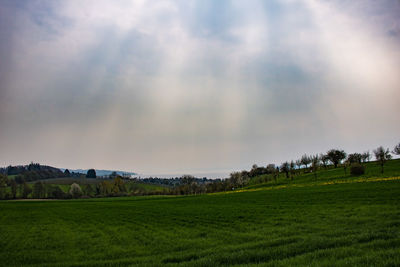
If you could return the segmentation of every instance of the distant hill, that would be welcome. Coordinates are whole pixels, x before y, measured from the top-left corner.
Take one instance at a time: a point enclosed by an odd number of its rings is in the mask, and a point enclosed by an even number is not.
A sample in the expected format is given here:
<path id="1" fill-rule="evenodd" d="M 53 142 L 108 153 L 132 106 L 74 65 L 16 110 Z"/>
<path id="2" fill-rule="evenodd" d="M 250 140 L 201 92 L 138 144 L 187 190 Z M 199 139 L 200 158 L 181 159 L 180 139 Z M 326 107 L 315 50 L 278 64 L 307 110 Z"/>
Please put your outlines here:
<path id="1" fill-rule="evenodd" d="M 110 175 L 114 172 L 115 172 L 119 175 L 124 176 L 136 175 L 136 173 L 132 172 L 121 171 L 117 170 L 101 170 L 95 169 L 97 177 L 98 176 L 106 176 Z M 88 170 L 89 169 L 67 169 L 71 172 L 79 173 L 84 174 L 86 174 Z M 60 168 L 60 170 L 65 171 L 65 168 Z"/>
<path id="2" fill-rule="evenodd" d="M 31 162 L 30 164 L 26 165 L 18 165 L 14 166 L 10 165 L 8 167 L 0 168 L 0 173 L 8 175 L 17 175 L 29 172 L 44 173 L 46 173 L 46 176 L 50 175 L 54 175 L 54 177 L 57 177 L 64 174 L 62 173 L 60 169 L 50 166 L 46 165 L 42 165 L 38 163 L 35 163 Z"/>
<path id="3" fill-rule="evenodd" d="M 61 177 L 65 177 L 64 170 L 65 172 L 66 168 L 58 168 L 46 165 L 42 165 L 38 163 L 31 163 L 27 165 L 21 165 L 4 167 L 0 168 L 0 173 L 7 175 L 21 175 L 25 176 L 25 180 L 29 181 L 33 181 L 39 179 L 43 179 Z M 126 176 L 136 175 L 138 173 L 115 170 L 96 170 L 96 176 L 108 176 L 115 172 L 119 175 Z M 72 176 L 79 176 L 79 174 L 86 174 L 89 169 L 68 169 Z"/>

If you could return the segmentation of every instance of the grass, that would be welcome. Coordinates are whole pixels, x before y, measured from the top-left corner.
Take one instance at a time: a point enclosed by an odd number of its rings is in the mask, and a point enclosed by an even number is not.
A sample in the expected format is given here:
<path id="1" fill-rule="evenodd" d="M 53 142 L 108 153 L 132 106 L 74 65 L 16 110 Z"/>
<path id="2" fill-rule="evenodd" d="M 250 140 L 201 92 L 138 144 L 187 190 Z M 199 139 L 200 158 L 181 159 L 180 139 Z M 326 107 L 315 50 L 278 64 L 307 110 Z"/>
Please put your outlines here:
<path id="1" fill-rule="evenodd" d="M 271 176 L 272 175 L 262 175 L 255 178 L 250 181 L 250 185 L 246 188 L 256 188 L 273 186 L 287 184 L 321 184 L 321 182 L 333 181 L 340 180 L 347 180 L 349 181 L 357 179 L 366 179 L 380 177 L 396 177 L 400 176 L 400 159 L 397 159 L 386 162 L 384 168 L 384 172 L 382 175 L 380 165 L 374 162 L 365 163 L 365 174 L 360 176 L 350 176 L 350 168 L 347 168 L 346 174 L 343 167 L 333 168 L 331 165 L 328 169 L 321 168 L 316 172 L 316 176 L 313 172 L 304 173 L 304 170 L 302 170 L 296 174 L 293 180 L 286 178 L 285 174 L 281 173 L 275 182 Z M 263 182 L 267 180 L 269 182 Z"/>
<path id="2" fill-rule="evenodd" d="M 312 266 L 400 266 L 400 160 L 392 160 L 385 165 L 385 173 L 381 175 L 379 166 L 375 162 L 367 163 L 366 175 L 355 177 L 344 174 L 343 168 L 323 170 L 318 171 L 316 179 L 312 172 L 298 175 L 292 181 L 281 175 L 277 180 L 249 186 L 236 191 L 194 196 L 156 196 L 50 201 L 0 201 L 0 266 L 162 266 Z M 65 189 L 71 181 L 54 180 L 49 182 L 58 184 Z M 151 184 L 134 184 L 148 190 L 158 190 Z M 257 178 L 252 182 L 265 180 L 265 175 Z"/>
<path id="3" fill-rule="evenodd" d="M 245 191 L 233 194 L 223 193 L 195 196 L 159 196 L 57 201 L 2 201 L 0 205 L 0 265 L 5 266 L 120 266 L 224 266 L 228 265 L 249 266 L 400 266 L 400 180 L 374 181 L 369 182 L 353 182 L 323 185 L 289 186 L 274 190 Z"/>

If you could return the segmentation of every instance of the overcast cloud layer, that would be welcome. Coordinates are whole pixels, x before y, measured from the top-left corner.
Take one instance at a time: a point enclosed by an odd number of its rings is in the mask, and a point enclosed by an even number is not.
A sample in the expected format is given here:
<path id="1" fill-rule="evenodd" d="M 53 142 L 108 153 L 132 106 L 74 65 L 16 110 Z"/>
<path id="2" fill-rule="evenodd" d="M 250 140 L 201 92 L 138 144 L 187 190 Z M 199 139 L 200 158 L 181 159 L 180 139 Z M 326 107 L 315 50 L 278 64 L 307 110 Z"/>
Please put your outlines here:
<path id="1" fill-rule="evenodd" d="M 400 85 L 400 1 L 360 1 L 298 1 L 294 0 L 248 1 L 88 1 L 0 1 L 0 165 L 25 164 L 31 161 L 67 168 L 121 169 L 147 173 L 174 173 L 225 172 L 250 168 L 253 163 L 261 165 L 299 158 L 302 154 L 323 152 L 337 146 L 349 152 L 361 152 L 382 145 L 392 148 L 399 141 Z"/>

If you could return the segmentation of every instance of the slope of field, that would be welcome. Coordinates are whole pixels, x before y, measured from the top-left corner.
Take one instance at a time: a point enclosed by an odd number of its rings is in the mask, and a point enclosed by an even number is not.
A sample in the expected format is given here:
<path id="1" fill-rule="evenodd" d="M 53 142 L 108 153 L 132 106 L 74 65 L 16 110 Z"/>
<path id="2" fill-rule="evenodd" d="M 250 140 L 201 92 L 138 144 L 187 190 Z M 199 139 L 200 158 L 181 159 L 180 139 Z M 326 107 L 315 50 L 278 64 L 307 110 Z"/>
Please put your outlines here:
<path id="1" fill-rule="evenodd" d="M 18 266 L 26 264 L 32 266 L 177 266 L 224 266 L 228 265 L 299 266 L 400 266 L 400 180 L 378 181 L 284 187 L 273 190 L 263 189 L 233 193 L 221 193 L 197 196 L 175 197 L 141 197 L 35 202 L 7 201 L 0 202 L 0 266 Z"/>
<path id="2" fill-rule="evenodd" d="M 304 169 L 300 170 L 296 170 L 293 180 L 286 178 L 285 174 L 281 172 L 276 182 L 274 181 L 271 175 L 261 175 L 252 179 L 248 188 L 255 188 L 273 186 L 285 184 L 299 184 L 306 183 L 306 184 L 340 180 L 344 180 L 365 179 L 381 177 L 400 177 L 400 159 L 394 159 L 385 163 L 384 168 L 384 173 L 381 173 L 381 166 L 375 162 L 364 163 L 365 169 L 365 174 L 360 176 L 352 176 L 350 173 L 350 166 L 346 170 L 341 166 L 334 169 L 332 165 L 326 169 L 322 167 L 315 173 L 309 172 L 305 172 Z"/>

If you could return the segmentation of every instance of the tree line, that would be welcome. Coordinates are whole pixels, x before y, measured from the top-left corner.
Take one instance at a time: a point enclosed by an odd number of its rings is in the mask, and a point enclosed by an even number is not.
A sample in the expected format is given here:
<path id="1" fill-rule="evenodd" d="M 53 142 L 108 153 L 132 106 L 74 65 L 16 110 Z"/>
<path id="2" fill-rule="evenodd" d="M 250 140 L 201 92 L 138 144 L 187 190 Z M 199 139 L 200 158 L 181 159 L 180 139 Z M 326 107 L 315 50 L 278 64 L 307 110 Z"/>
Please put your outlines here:
<path id="1" fill-rule="evenodd" d="M 190 175 L 185 175 L 179 178 L 172 179 L 154 178 L 147 178 L 147 183 L 162 184 L 168 185 L 167 180 L 171 180 L 170 186 L 164 186 L 162 190 L 146 190 L 138 184 L 138 180 L 131 181 L 123 178 L 115 173 L 111 175 L 114 179 L 104 180 L 95 184 L 83 184 L 73 183 L 67 192 L 57 185 L 43 183 L 42 181 L 36 181 L 32 187 L 27 184 L 30 180 L 24 180 L 27 176 L 17 179 L 18 175 L 25 175 L 32 172 L 53 172 L 55 168 L 31 163 L 30 165 L 13 167 L 2 168 L 0 175 L 0 199 L 31 198 L 52 198 L 57 199 L 124 196 L 156 194 L 174 195 L 200 194 L 226 191 L 230 191 L 247 185 L 255 177 L 265 177 L 259 182 L 265 182 L 271 180 L 276 181 L 280 174 L 284 175 L 288 179 L 293 180 L 299 173 L 313 173 L 315 178 L 317 178 L 317 170 L 321 168 L 334 168 L 343 167 L 345 176 L 349 170 L 351 175 L 361 175 L 365 173 L 365 163 L 370 161 L 372 156 L 370 152 L 347 154 L 344 150 L 338 149 L 332 149 L 323 154 L 309 155 L 305 154 L 295 161 L 286 161 L 278 166 L 274 164 L 267 164 L 265 167 L 254 164 L 249 171 L 245 170 L 238 172 L 232 172 L 229 178 L 225 179 L 217 179 L 213 180 L 205 178 L 196 178 Z M 391 154 L 400 155 L 400 143 L 391 151 L 381 146 L 372 151 L 377 164 L 381 167 L 381 173 L 384 173 L 384 167 L 386 162 L 392 158 Z M 90 169 L 85 177 L 92 178 L 96 178 L 96 174 L 94 169 Z M 14 173 L 18 173 L 14 180 L 3 173 L 9 173 L 9 172 Z M 70 174 L 66 169 L 63 177 Z M 58 175 L 60 171 L 55 171 Z"/>
<path id="2" fill-rule="evenodd" d="M 47 183 L 39 181 L 29 184 L 25 181 L 19 184 L 14 180 L 0 173 L 0 199 L 16 199 L 18 198 L 25 199 L 29 198 L 34 199 L 62 199 L 81 198 L 104 197 L 130 196 L 137 195 L 162 194 L 168 194 L 169 192 L 168 188 L 156 190 L 147 190 L 142 186 L 136 182 L 132 181 L 127 181 L 118 176 L 111 180 L 103 180 L 99 182 L 91 184 L 89 183 L 83 183 L 81 184 L 76 182 L 71 185 L 59 185 Z M 63 190 L 63 186 L 68 188 Z"/>
<path id="3" fill-rule="evenodd" d="M 295 161 L 286 161 L 278 166 L 274 164 L 269 164 L 265 167 L 260 167 L 256 165 L 253 165 L 251 171 L 232 172 L 229 179 L 233 188 L 238 187 L 242 187 L 248 184 L 251 179 L 259 175 L 269 174 L 269 179 L 272 179 L 276 181 L 280 173 L 284 174 L 286 178 L 293 180 L 295 176 L 301 173 L 313 173 L 315 178 L 317 178 L 317 170 L 321 168 L 326 169 L 330 167 L 337 168 L 342 165 L 345 176 L 349 170 L 351 175 L 361 175 L 365 173 L 365 163 L 370 161 L 372 157 L 371 153 L 369 151 L 362 153 L 355 153 L 347 154 L 344 150 L 338 149 L 330 149 L 325 153 L 310 155 L 305 154 Z M 400 142 L 391 152 L 387 147 L 386 149 L 381 146 L 372 151 L 377 163 L 381 168 L 381 173 L 384 173 L 384 166 L 386 162 L 392 158 L 391 154 L 400 155 Z M 267 176 L 265 181 L 269 180 Z"/>

